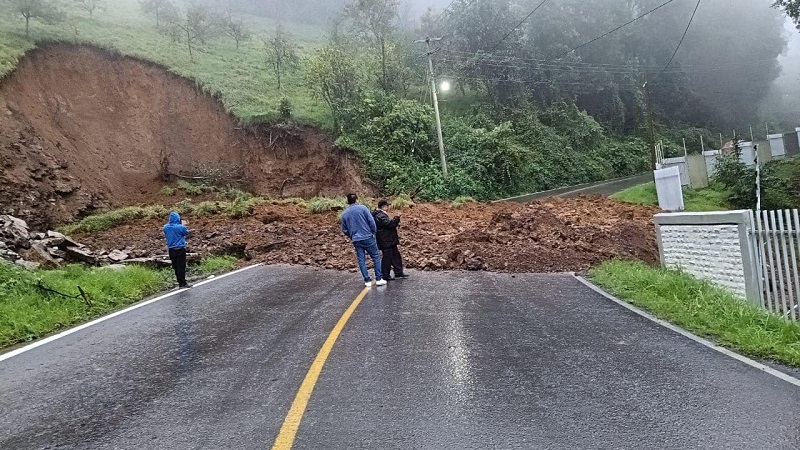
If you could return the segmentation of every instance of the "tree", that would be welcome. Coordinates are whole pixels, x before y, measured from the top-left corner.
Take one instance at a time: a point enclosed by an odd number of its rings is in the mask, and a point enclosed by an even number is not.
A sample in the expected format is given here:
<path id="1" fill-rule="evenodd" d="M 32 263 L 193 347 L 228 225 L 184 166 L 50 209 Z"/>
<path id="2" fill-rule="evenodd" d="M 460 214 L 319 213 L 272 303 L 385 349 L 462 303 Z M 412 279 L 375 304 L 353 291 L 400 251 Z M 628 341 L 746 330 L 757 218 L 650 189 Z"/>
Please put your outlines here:
<path id="1" fill-rule="evenodd" d="M 105 8 L 105 0 L 75 0 L 79 8 L 84 10 L 90 14 L 90 18 L 93 17 L 93 12 L 100 8 Z"/>
<path id="2" fill-rule="evenodd" d="M 800 28 L 800 0 L 776 0 L 772 7 L 778 8 L 782 8 L 790 18 L 794 21 L 796 25 Z"/>
<path id="3" fill-rule="evenodd" d="M 169 14 L 170 11 L 174 11 L 175 7 L 170 0 L 140 0 L 140 6 L 145 15 L 152 17 L 156 20 L 156 27 L 161 28 L 161 18 Z"/>
<path id="4" fill-rule="evenodd" d="M 373 40 L 379 52 L 381 67 L 381 76 L 380 83 L 382 88 L 387 91 L 391 88 L 388 73 L 388 48 L 389 42 L 395 31 L 394 23 L 398 15 L 399 2 L 395 0 L 355 0 L 345 7 L 345 16 L 351 21 L 353 30 L 360 35 Z"/>
<path id="5" fill-rule="evenodd" d="M 361 93 L 362 76 L 355 58 L 345 52 L 341 46 L 328 42 L 314 52 L 312 56 L 304 60 L 304 73 L 307 84 L 311 90 L 314 97 L 321 99 L 330 107 L 334 124 L 334 128 L 339 129 L 342 123 L 347 108 L 355 104 L 360 97 Z"/>
<path id="6" fill-rule="evenodd" d="M 284 31 L 280 24 L 274 37 L 268 40 L 264 40 L 267 54 L 267 63 L 275 75 L 277 80 L 277 86 L 280 91 L 282 86 L 281 82 L 283 73 L 289 69 L 296 69 L 299 65 L 300 60 L 297 53 L 298 47 L 295 43 L 293 36 L 289 33 Z"/>
<path id="7" fill-rule="evenodd" d="M 193 61 L 194 47 L 199 43 L 204 44 L 210 39 L 218 35 L 221 28 L 221 21 L 216 17 L 206 8 L 197 4 L 189 4 L 184 11 L 169 15 L 168 20 L 170 24 L 170 30 L 176 38 L 181 40 L 185 39 L 191 60 Z"/>
<path id="8" fill-rule="evenodd" d="M 44 23 L 56 23 L 61 17 L 61 13 L 56 4 L 49 0 L 12 0 L 12 5 L 15 11 L 23 16 L 25 20 L 25 31 L 26 37 L 29 37 L 30 23 L 31 20 L 37 20 Z"/>
<path id="9" fill-rule="evenodd" d="M 236 49 L 238 50 L 241 42 L 248 40 L 252 36 L 241 19 L 234 19 L 230 16 L 225 18 L 224 29 L 225 33 L 233 38 L 236 43 Z"/>

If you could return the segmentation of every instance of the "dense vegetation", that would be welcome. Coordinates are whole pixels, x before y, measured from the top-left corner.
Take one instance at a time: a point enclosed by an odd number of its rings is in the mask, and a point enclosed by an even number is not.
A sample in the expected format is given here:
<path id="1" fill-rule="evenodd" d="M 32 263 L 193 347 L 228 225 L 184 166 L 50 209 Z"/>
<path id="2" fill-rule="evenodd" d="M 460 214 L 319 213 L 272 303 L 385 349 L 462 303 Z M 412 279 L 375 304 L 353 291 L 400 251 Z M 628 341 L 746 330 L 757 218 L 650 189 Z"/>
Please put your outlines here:
<path id="1" fill-rule="evenodd" d="M 761 170 L 761 208 L 765 210 L 792 209 L 800 207 L 800 158 L 795 157 L 786 159 L 774 160 L 765 164 Z M 728 193 L 728 201 L 733 208 L 755 209 L 757 205 L 756 184 L 756 170 L 743 164 L 736 155 L 730 155 L 720 158 L 716 170 L 716 181 L 725 188 Z"/>
<path id="2" fill-rule="evenodd" d="M 701 134 L 713 146 L 713 129 L 745 123 L 752 118 L 769 85 L 779 72 L 775 59 L 784 48 L 780 12 L 757 0 L 739 0 L 735 9 L 725 0 L 705 1 L 685 37 L 687 44 L 679 48 L 694 1 L 676 0 L 662 7 L 663 0 L 609 2 L 602 0 L 566 0 L 546 3 L 526 20 L 522 20 L 541 2 L 532 0 L 453 1 L 445 11 L 430 10 L 416 21 L 411 2 L 396 0 L 339 0 L 330 2 L 241 0 L 188 2 L 177 0 L 120 0 L 111 6 L 100 0 L 62 6 L 51 0 L 5 0 L 10 14 L 0 15 L 0 69 L 10 71 L 20 54 L 41 39 L 88 41 L 154 60 L 220 94 L 227 107 L 244 122 L 271 120 L 310 122 L 333 130 L 341 146 L 352 148 L 362 156 L 369 176 L 380 184 L 386 193 L 415 192 L 425 199 L 465 196 L 487 199 L 635 173 L 648 169 L 650 132 L 644 119 L 649 93 L 656 122 L 656 139 L 665 139 L 669 150 L 688 136 L 691 146 Z M 434 44 L 435 79 L 450 79 L 456 90 L 441 93 L 444 139 L 450 174 L 442 176 L 430 104 L 424 45 L 411 43 L 421 36 L 448 36 Z M 316 26 L 280 25 L 274 19 L 301 19 Z M 748 60 L 746 71 L 739 61 Z"/>

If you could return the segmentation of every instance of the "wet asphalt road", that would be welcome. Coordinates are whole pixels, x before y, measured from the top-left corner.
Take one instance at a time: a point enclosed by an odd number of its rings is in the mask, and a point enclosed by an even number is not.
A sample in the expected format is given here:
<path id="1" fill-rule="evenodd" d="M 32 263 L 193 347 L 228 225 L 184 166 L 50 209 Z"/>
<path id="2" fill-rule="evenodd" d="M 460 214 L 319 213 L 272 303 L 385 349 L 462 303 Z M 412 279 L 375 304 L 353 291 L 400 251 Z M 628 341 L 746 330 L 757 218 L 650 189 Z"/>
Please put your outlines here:
<path id="1" fill-rule="evenodd" d="M 595 195 L 610 196 L 626 189 L 653 181 L 653 172 L 647 173 L 629 177 L 590 183 L 534 193 L 506 199 L 499 201 L 511 201 L 519 203 L 526 203 L 550 197 L 570 198 L 585 195 Z"/>
<path id="2" fill-rule="evenodd" d="M 414 273 L 414 278 L 371 290 L 345 327 L 319 378 L 296 438 L 295 448 L 313 449 L 476 448 L 565 449 L 579 448 L 738 449 L 800 449 L 800 389 L 706 348 L 619 307 L 567 275 L 509 275 L 482 273 Z M 0 449 L 56 448 L 129 449 L 148 448 L 270 448 L 314 356 L 341 315 L 361 290 L 358 275 L 290 267 L 260 267 L 178 294 L 0 362 Z"/>

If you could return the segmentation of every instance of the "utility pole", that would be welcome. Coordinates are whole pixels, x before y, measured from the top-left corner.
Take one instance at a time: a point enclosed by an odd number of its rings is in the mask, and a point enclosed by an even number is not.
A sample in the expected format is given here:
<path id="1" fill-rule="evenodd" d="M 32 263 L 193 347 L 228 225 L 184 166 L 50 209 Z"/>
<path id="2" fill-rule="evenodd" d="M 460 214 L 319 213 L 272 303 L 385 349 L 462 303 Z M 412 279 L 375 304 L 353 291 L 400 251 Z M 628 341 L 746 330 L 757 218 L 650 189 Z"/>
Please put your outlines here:
<path id="1" fill-rule="evenodd" d="M 644 88 L 645 92 L 647 111 L 651 144 L 651 169 L 655 171 L 657 162 L 654 124 L 652 114 L 652 107 L 649 90 L 648 86 L 649 82 L 647 75 L 644 75 L 645 81 L 642 87 Z"/>
<path id="2" fill-rule="evenodd" d="M 427 39 L 415 41 L 415 43 L 425 43 L 427 47 L 428 66 L 430 83 L 434 108 L 436 125 L 442 172 L 445 177 L 447 176 L 447 166 L 442 131 L 438 100 L 436 82 L 433 68 L 432 57 L 433 52 L 431 48 L 431 42 L 437 42 L 442 40 L 442 38 L 425 38 Z"/>

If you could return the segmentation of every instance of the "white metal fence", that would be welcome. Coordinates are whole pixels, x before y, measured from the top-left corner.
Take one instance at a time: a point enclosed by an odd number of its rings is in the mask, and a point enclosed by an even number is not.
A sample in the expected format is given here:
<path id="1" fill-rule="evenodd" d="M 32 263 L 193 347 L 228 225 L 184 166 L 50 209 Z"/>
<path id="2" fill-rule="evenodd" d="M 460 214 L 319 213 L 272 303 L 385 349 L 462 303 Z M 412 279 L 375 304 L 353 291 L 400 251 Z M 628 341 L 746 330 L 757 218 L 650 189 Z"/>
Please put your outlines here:
<path id="1" fill-rule="evenodd" d="M 765 211 L 751 212 L 751 224 L 749 228 L 750 242 L 754 257 L 752 259 L 757 275 L 761 305 L 766 309 L 795 321 L 800 320 L 800 278 L 799 274 L 800 260 L 800 218 L 798 210 Z"/>

